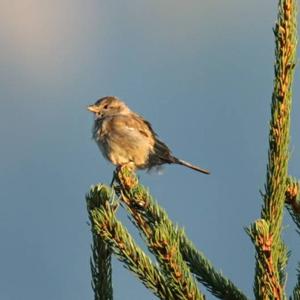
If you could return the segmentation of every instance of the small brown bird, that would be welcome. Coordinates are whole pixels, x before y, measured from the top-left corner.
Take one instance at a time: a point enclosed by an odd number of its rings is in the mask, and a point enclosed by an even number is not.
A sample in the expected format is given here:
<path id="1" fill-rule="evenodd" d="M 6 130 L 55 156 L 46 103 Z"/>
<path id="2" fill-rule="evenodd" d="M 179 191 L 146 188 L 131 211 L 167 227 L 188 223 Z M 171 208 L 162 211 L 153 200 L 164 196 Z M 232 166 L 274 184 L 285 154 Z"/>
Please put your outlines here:
<path id="1" fill-rule="evenodd" d="M 142 117 L 128 108 L 125 103 L 116 97 L 112 96 L 108 96 L 98 100 L 96 103 L 88 106 L 88 110 L 94 113 L 95 118 L 93 130 L 93 137 L 105 158 L 112 162 L 115 166 L 121 166 L 127 164 L 131 164 L 138 169 L 150 169 L 153 167 L 158 167 L 164 164 L 179 164 L 208 175 L 209 171 L 200 168 L 180 159 L 176 158 L 171 152 L 166 144 L 159 140 L 150 123 L 142 118 Z"/>

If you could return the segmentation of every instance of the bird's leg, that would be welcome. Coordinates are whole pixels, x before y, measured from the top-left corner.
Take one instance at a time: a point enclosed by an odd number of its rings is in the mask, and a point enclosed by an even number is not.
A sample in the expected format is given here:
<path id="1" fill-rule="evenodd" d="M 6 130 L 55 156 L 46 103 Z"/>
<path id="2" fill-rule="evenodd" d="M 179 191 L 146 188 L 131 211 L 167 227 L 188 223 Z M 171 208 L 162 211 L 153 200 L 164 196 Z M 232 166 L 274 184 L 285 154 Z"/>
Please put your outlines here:
<path id="1" fill-rule="evenodd" d="M 114 184 L 116 180 L 116 178 L 118 171 L 118 167 L 114 170 L 112 178 L 110 185 L 110 186 L 112 190 L 114 196 L 115 194 L 115 188 Z M 114 198 L 115 197 L 111 197 L 110 199 L 110 203 L 113 204 L 114 204 L 113 211 L 116 211 L 120 204 L 120 201 L 113 202 Z"/>
<path id="2" fill-rule="evenodd" d="M 111 189 L 112 188 L 115 181 L 115 177 L 116 177 L 118 171 L 116 170 L 118 169 L 114 170 L 112 179 L 110 185 Z"/>
<path id="3" fill-rule="evenodd" d="M 130 162 L 125 164 L 119 165 L 117 166 L 113 173 L 113 176 L 111 181 L 110 186 L 114 192 L 116 187 L 117 189 L 118 187 L 119 186 L 114 186 L 114 184 L 117 179 L 121 175 L 123 178 L 122 173 L 122 171 L 125 169 L 130 170 L 128 171 L 133 172 L 135 170 L 135 166 L 133 162 Z"/>

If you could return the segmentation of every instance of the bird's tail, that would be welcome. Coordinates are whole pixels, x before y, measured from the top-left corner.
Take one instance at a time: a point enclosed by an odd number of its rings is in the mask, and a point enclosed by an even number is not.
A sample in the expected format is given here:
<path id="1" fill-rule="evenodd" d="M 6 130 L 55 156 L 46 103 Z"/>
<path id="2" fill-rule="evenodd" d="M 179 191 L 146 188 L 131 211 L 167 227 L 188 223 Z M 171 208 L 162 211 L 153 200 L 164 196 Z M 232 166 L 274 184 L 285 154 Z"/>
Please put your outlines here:
<path id="1" fill-rule="evenodd" d="M 206 174 L 210 174 L 210 172 L 209 171 L 193 165 L 183 160 L 179 159 L 172 155 L 171 151 L 169 149 L 166 144 L 165 144 L 157 138 L 155 140 L 154 151 L 155 152 L 151 153 L 150 152 L 149 163 L 151 169 L 151 166 L 159 166 L 166 163 L 171 164 L 173 163 L 182 165 L 192 169 L 199 172 Z"/>
<path id="2" fill-rule="evenodd" d="M 208 175 L 209 174 L 211 173 L 207 170 L 201 168 L 197 166 L 190 164 L 190 163 L 183 160 L 179 159 L 175 157 L 174 158 L 174 163 L 175 163 L 185 166 L 194 170 Z"/>

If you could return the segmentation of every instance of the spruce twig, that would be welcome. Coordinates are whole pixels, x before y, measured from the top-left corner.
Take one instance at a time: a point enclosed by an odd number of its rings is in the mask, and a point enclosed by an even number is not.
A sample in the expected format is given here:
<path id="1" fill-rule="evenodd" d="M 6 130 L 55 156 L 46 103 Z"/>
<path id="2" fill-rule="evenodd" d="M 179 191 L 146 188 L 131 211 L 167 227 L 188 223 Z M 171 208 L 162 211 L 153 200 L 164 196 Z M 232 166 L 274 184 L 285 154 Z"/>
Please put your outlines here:
<path id="1" fill-rule="evenodd" d="M 289 212 L 298 229 L 298 233 L 300 234 L 300 182 L 295 179 L 291 177 L 289 177 L 287 181 L 287 186 L 285 196 L 286 194 L 286 205 Z"/>
<path id="2" fill-rule="evenodd" d="M 166 213 L 155 201 L 144 187 L 138 183 L 138 180 L 135 174 L 128 169 L 124 169 L 116 173 L 116 178 L 119 185 L 116 187 L 117 191 L 121 196 L 121 201 L 123 201 L 128 209 L 136 226 L 140 229 L 148 241 L 152 237 L 156 230 L 157 225 L 163 223 L 168 227 L 170 232 L 175 232 L 178 234 L 180 251 L 183 258 L 188 265 L 192 273 L 196 275 L 197 280 L 204 284 L 215 296 L 221 299 L 232 300 L 246 300 L 247 298 L 240 290 L 236 288 L 232 282 L 226 278 L 219 272 L 215 270 L 209 260 L 207 260 L 203 254 L 197 250 L 190 240 L 189 241 L 184 232 L 176 227 L 169 218 Z"/>
<path id="3" fill-rule="evenodd" d="M 300 182 L 295 179 L 291 177 L 289 177 L 287 181 L 286 196 L 286 205 L 289 212 L 297 227 L 297 231 L 299 235 L 300 233 Z M 293 291 L 293 296 L 289 298 L 292 300 L 300 300 L 300 264 L 299 262 L 297 272 L 298 274 L 297 283 Z"/>
<path id="4" fill-rule="evenodd" d="M 119 260 L 124 263 L 125 267 L 134 273 L 143 283 L 149 289 L 162 300 L 167 299 L 173 300 L 177 299 L 173 292 L 169 289 L 168 284 L 162 275 L 157 266 L 152 263 L 150 259 L 140 248 L 134 241 L 129 233 L 115 217 L 116 203 L 110 200 L 112 196 L 112 190 L 106 186 L 101 186 L 101 189 L 105 189 L 106 193 L 111 197 L 106 197 L 102 206 L 98 207 L 99 206 L 90 207 L 89 211 L 93 222 L 93 230 L 100 240 L 110 246 L 112 250 Z"/>
<path id="5" fill-rule="evenodd" d="M 275 39 L 275 54 L 276 60 L 274 69 L 275 75 L 274 84 L 274 88 L 272 96 L 268 159 L 266 181 L 264 199 L 264 203 L 262 208 L 261 219 L 257 221 L 247 230 L 256 248 L 256 269 L 254 289 L 256 299 L 286 299 L 284 288 L 286 277 L 285 269 L 288 257 L 288 251 L 281 238 L 282 224 L 285 200 L 286 185 L 288 173 L 289 145 L 290 115 L 292 98 L 292 94 L 291 90 L 296 60 L 297 31 L 296 26 L 296 0 L 280 0 L 278 6 L 279 10 L 276 24 L 274 29 Z"/>
<path id="6" fill-rule="evenodd" d="M 215 270 L 211 262 L 205 257 L 203 253 L 196 249 L 195 245 L 190 241 L 183 232 L 180 236 L 180 248 L 184 259 L 188 264 L 192 273 L 196 276 L 197 280 L 203 284 L 214 296 L 220 299 L 229 300 L 247 300 L 247 298 L 233 283 L 233 282 L 226 278 L 222 273 Z"/>
<path id="7" fill-rule="evenodd" d="M 201 294 L 187 266 L 183 259 L 179 248 L 178 229 L 176 228 L 169 227 L 168 224 L 162 222 L 156 226 L 154 233 L 151 239 L 148 240 L 148 246 L 151 251 L 156 257 L 160 265 L 160 267 L 172 290 L 176 295 L 176 299 L 197 300 L 195 299 L 203 300 L 206 298 Z"/>
<path id="8" fill-rule="evenodd" d="M 113 298 L 112 278 L 111 257 L 111 250 L 107 244 L 103 241 L 99 235 L 92 231 L 93 242 L 91 247 L 92 251 L 92 256 L 90 260 L 91 271 L 92 277 L 92 286 L 94 293 L 94 300 L 112 300 Z M 108 200 L 109 202 L 110 195 L 105 187 L 101 185 L 99 185 L 92 188 L 86 196 L 87 206 L 89 217 L 93 229 L 95 223 L 91 213 L 93 209 L 103 207 Z"/>
<path id="9" fill-rule="evenodd" d="M 161 269 L 169 284 L 171 289 L 176 293 L 178 299 L 205 299 L 205 298 L 198 289 L 185 261 L 183 260 L 182 255 L 179 249 L 179 229 L 165 219 L 155 219 L 149 218 L 148 210 L 149 208 L 148 197 L 149 193 L 145 193 L 143 187 L 138 184 L 138 179 L 132 172 L 130 168 L 124 167 L 116 171 L 116 178 L 120 185 L 119 190 L 117 186 L 116 189 L 119 191 L 125 203 L 132 203 L 133 205 L 132 209 L 128 206 L 129 210 L 132 214 L 135 225 L 144 233 L 148 247 L 155 256 L 159 263 Z M 138 209 L 144 216 L 148 215 L 148 219 L 138 215 L 139 214 L 134 215 L 135 208 L 140 208 Z M 124 185 L 129 189 L 122 191 Z M 124 195 L 129 191 L 129 197 Z"/>
<path id="10" fill-rule="evenodd" d="M 297 272 L 298 274 L 297 283 L 293 291 L 293 297 L 290 297 L 291 300 L 300 300 L 300 264 L 299 262 Z"/>

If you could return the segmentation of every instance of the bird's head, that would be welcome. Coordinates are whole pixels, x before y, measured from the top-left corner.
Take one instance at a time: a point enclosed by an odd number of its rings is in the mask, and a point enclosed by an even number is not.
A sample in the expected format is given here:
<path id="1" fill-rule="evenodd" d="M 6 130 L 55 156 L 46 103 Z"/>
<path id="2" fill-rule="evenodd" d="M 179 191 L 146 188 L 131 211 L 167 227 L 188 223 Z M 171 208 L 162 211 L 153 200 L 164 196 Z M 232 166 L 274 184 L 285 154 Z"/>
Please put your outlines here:
<path id="1" fill-rule="evenodd" d="M 95 114 L 95 118 L 97 119 L 111 116 L 121 114 L 126 114 L 130 112 L 130 110 L 126 105 L 126 104 L 116 97 L 112 96 L 107 96 L 100 99 L 93 104 L 88 106 L 87 109 Z"/>

